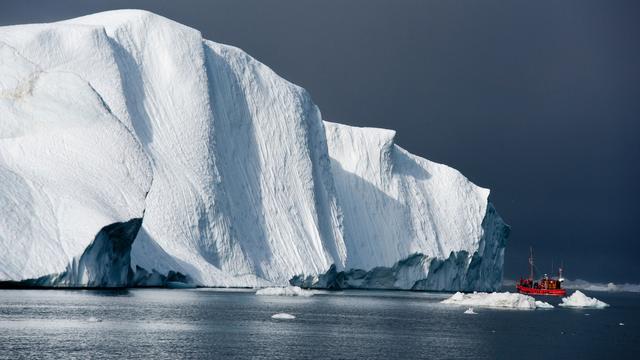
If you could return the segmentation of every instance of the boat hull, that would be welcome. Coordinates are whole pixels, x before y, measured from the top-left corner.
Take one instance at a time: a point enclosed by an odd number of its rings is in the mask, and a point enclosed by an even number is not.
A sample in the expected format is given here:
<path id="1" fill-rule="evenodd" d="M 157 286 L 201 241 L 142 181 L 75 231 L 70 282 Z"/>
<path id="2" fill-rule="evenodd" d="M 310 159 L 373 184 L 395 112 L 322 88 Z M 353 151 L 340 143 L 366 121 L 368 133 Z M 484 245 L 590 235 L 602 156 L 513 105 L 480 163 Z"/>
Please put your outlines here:
<path id="1" fill-rule="evenodd" d="M 566 289 L 545 289 L 531 288 L 519 285 L 516 286 L 518 292 L 523 294 L 532 295 L 558 296 L 566 296 Z"/>

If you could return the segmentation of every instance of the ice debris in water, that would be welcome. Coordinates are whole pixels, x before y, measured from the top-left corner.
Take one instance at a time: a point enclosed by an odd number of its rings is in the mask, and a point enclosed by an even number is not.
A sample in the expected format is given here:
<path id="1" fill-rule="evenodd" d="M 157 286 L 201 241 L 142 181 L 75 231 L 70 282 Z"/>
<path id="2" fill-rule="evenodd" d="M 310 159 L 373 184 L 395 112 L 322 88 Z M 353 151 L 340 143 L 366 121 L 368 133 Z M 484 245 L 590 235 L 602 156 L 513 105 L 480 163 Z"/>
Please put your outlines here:
<path id="1" fill-rule="evenodd" d="M 474 311 L 473 307 L 469 307 L 464 313 L 465 314 L 478 314 Z"/>
<path id="2" fill-rule="evenodd" d="M 102 322 L 102 319 L 98 318 L 91 316 L 93 317 L 89 317 L 87 321 L 90 322 Z"/>
<path id="3" fill-rule="evenodd" d="M 535 301 L 535 304 L 537 308 L 546 309 L 550 309 L 554 308 L 553 305 L 550 304 L 546 302 L 540 301 Z"/>
<path id="4" fill-rule="evenodd" d="M 286 320 L 291 320 L 296 318 L 295 316 L 287 313 L 277 313 L 271 316 L 273 319 Z"/>
<path id="5" fill-rule="evenodd" d="M 270 287 L 261 289 L 256 291 L 256 295 L 269 296 L 299 296 L 308 297 L 313 296 L 313 292 L 309 290 L 304 290 L 297 286 L 288 286 L 286 287 Z"/>
<path id="6" fill-rule="evenodd" d="M 554 307 L 546 302 L 536 301 L 533 297 L 521 294 L 505 292 L 500 293 L 496 292 L 492 293 L 478 292 L 467 294 L 457 292 L 449 298 L 442 301 L 443 305 L 444 304 L 484 307 L 499 308 L 521 309 L 552 308 Z"/>
<path id="7" fill-rule="evenodd" d="M 585 294 L 578 290 L 576 290 L 571 296 L 562 298 L 562 302 L 558 305 L 562 307 L 585 308 L 605 308 L 610 305 L 597 299 L 586 296 Z"/>

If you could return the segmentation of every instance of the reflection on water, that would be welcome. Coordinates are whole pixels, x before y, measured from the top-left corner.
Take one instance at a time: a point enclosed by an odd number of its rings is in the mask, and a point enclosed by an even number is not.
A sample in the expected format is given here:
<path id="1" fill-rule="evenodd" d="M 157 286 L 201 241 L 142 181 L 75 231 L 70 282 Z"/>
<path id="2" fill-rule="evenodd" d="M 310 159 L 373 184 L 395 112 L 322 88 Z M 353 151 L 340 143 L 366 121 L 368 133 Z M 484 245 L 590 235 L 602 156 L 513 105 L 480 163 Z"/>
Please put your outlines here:
<path id="1" fill-rule="evenodd" d="M 598 294 L 599 298 L 612 304 L 612 308 L 598 311 L 555 309 L 551 311 L 515 311 L 476 309 L 479 315 L 463 315 L 463 308 L 445 306 L 438 302 L 448 295 L 408 292 L 359 291 L 321 292 L 310 298 L 254 296 L 252 291 L 237 291 L 206 289 L 182 290 L 140 289 L 106 291 L 0 290 L 0 358 L 39 357 L 98 357 L 209 358 L 213 357 L 281 359 L 296 358 L 448 358 L 488 359 L 495 358 L 598 358 L 634 358 L 640 349 L 640 296 L 636 294 Z M 271 319 L 271 315 L 281 312 L 293 314 L 297 319 L 287 321 Z M 523 348 L 536 350 L 522 352 Z"/>

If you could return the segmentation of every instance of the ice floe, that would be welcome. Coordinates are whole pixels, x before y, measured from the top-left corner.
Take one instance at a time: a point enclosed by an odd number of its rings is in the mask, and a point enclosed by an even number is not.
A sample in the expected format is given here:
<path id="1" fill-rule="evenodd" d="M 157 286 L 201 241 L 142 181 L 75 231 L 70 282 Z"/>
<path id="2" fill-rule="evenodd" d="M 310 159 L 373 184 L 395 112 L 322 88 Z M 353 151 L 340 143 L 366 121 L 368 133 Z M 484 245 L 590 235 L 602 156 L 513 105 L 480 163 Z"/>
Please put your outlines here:
<path id="1" fill-rule="evenodd" d="M 588 297 L 585 294 L 578 290 L 576 290 L 573 294 L 568 297 L 562 298 L 562 302 L 558 305 L 562 307 L 583 308 L 604 308 L 610 305 L 595 298 Z"/>
<path id="2" fill-rule="evenodd" d="M 277 313 L 271 316 L 273 319 L 284 320 L 291 320 L 296 318 L 295 316 L 287 313 Z"/>
<path id="3" fill-rule="evenodd" d="M 527 309 L 531 310 L 539 308 L 545 309 L 550 308 L 554 307 L 546 302 L 536 301 L 533 297 L 517 293 L 501 292 L 486 293 L 482 292 L 477 292 L 466 294 L 459 292 L 457 292 L 449 298 L 442 301 L 441 303 L 445 304 L 467 306 L 485 307 L 494 308 L 521 309 Z"/>

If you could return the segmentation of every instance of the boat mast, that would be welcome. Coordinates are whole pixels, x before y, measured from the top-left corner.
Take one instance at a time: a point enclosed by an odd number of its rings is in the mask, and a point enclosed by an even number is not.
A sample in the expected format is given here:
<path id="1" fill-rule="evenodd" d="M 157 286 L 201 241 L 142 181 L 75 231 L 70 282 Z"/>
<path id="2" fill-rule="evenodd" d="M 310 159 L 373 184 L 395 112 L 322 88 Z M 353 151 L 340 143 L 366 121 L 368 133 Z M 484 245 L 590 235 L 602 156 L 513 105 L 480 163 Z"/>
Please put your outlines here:
<path id="1" fill-rule="evenodd" d="M 533 253 L 532 247 L 530 247 L 530 255 L 529 259 L 530 271 L 530 280 L 534 281 L 533 280 L 534 276 L 533 268 L 534 266 Z"/>

